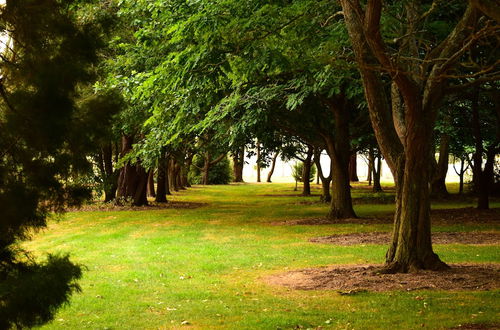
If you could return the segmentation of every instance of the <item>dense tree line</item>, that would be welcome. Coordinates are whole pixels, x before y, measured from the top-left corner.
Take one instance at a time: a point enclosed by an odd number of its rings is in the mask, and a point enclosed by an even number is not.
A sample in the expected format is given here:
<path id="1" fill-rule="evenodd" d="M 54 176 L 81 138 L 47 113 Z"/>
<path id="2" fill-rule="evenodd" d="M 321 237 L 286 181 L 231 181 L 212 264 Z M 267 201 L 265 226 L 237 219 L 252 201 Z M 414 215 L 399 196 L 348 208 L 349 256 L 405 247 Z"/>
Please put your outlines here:
<path id="1" fill-rule="evenodd" d="M 66 301 L 82 271 L 65 257 L 51 256 L 45 264 L 26 263 L 18 259 L 17 243 L 27 237 L 28 229 L 45 227 L 47 216 L 90 197 L 90 189 L 103 194 L 105 203 L 147 205 L 149 196 L 159 203 L 169 202 L 167 196 L 194 184 L 228 183 L 231 158 L 234 182 L 242 182 L 246 157 L 256 156 L 259 182 L 262 167 L 270 169 L 267 181 L 271 182 L 277 158 L 300 161 L 304 195 L 310 194 L 310 173 L 314 163 L 322 186 L 322 200 L 330 205 L 327 217 L 336 221 L 355 217 L 349 183 L 356 180 L 356 155 L 365 155 L 374 191 L 380 191 L 381 162 L 387 162 L 396 183 L 396 201 L 393 237 L 386 258 L 385 272 L 406 272 L 421 269 L 441 270 L 448 266 L 433 252 L 430 233 L 430 196 L 447 197 L 445 181 L 450 157 L 459 161 L 460 193 L 466 168 L 472 168 L 472 187 L 478 198 L 478 208 L 488 208 L 489 195 L 498 189 L 499 118 L 498 21 L 500 14 L 494 0 L 472 0 L 460 2 L 417 1 L 301 0 L 292 1 L 228 0 L 215 2 L 170 0 L 140 1 L 90 1 L 24 0 L 7 2 L 0 13 L 5 39 L 1 60 L 0 103 L 0 213 L 2 230 L 0 240 L 0 318 L 6 325 L 38 325 L 50 319 L 55 308 Z M 24 297 L 43 296 L 43 290 L 55 290 L 49 303 L 34 307 L 13 298 L 16 290 L 25 290 L 26 274 L 50 274 L 56 269 L 61 277 Z M 327 153 L 330 168 L 321 168 L 320 156 Z"/>

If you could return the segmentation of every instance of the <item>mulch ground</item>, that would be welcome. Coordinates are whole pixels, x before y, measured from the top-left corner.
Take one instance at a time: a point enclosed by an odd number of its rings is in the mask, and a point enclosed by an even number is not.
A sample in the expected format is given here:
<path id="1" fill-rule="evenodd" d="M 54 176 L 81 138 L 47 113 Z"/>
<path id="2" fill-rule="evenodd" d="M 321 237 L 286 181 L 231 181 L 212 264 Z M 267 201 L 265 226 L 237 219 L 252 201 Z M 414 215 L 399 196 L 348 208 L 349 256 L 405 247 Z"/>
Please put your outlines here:
<path id="1" fill-rule="evenodd" d="M 168 203 L 163 203 L 149 202 L 148 206 L 117 205 L 112 203 L 104 203 L 88 204 L 83 206 L 79 208 L 73 208 L 67 210 L 69 211 L 75 212 L 82 211 L 139 211 L 150 210 L 173 209 L 193 209 L 202 207 L 208 205 L 207 203 L 189 202 L 171 201 L 166 202 Z"/>
<path id="2" fill-rule="evenodd" d="M 466 244 L 483 245 L 500 244 L 500 232 L 436 232 L 432 234 L 432 242 L 435 244 Z M 355 233 L 339 235 L 335 235 L 313 238 L 309 242 L 347 246 L 361 244 L 388 244 L 391 238 L 391 234 L 386 232 L 369 232 L 367 233 Z"/>
<path id="3" fill-rule="evenodd" d="M 487 210 L 479 210 L 475 208 L 469 207 L 467 208 L 447 209 L 431 210 L 431 216 L 432 224 L 500 224 L 500 208 L 495 208 Z M 352 218 L 335 220 L 324 218 L 312 218 L 288 220 L 270 223 L 273 225 L 313 225 L 348 224 L 378 224 L 382 223 L 389 224 L 393 222 L 393 215 L 388 213 L 376 217 L 366 218 Z"/>
<path id="4" fill-rule="evenodd" d="M 292 289 L 305 290 L 334 290 L 343 295 L 350 295 L 366 291 L 373 292 L 398 291 L 431 290 L 472 291 L 480 291 L 495 290 L 500 288 L 500 264 L 451 264 L 451 269 L 444 271 L 420 271 L 416 273 L 404 274 L 378 274 L 376 269 L 380 269 L 381 265 L 338 265 L 326 267 L 297 270 L 266 277 L 265 282 L 272 285 L 284 286 Z"/>

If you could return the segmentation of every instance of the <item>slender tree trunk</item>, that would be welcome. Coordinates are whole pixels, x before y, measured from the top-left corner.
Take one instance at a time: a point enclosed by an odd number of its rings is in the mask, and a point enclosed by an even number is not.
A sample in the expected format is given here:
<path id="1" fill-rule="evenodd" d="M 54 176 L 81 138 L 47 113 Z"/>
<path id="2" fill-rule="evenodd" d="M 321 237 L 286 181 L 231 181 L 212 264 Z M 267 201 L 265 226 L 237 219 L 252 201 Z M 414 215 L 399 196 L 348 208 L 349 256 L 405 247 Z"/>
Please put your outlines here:
<path id="1" fill-rule="evenodd" d="M 328 177 L 325 177 L 324 173 L 323 172 L 320 160 L 321 154 L 321 149 L 315 147 L 314 162 L 316 164 L 318 177 L 320 178 L 322 186 L 322 195 L 320 199 L 322 202 L 327 203 L 331 202 L 330 186 L 332 175 L 332 163 L 330 158 L 330 173 Z"/>
<path id="2" fill-rule="evenodd" d="M 276 152 L 273 157 L 270 169 L 268 173 L 267 180 L 268 183 L 272 183 L 271 178 L 274 172 L 277 159 L 279 152 Z"/>
<path id="3" fill-rule="evenodd" d="M 449 149 L 450 135 L 442 133 L 440 138 L 439 159 L 437 163 L 435 163 L 434 156 L 433 154 L 431 159 L 434 164 L 434 171 L 431 182 L 431 195 L 437 197 L 443 198 L 449 195 L 446 185 L 446 178 L 448 169 L 449 157 Z"/>
<path id="4" fill-rule="evenodd" d="M 375 192 L 383 192 L 380 181 L 381 175 L 382 162 L 382 158 L 379 154 L 375 159 L 374 161 L 373 168 L 373 186 L 372 191 Z"/>
<path id="5" fill-rule="evenodd" d="M 204 156 L 204 163 L 202 169 L 202 185 L 207 185 L 209 184 L 208 175 L 209 177 L 210 161 L 210 155 L 207 151 Z"/>
<path id="6" fill-rule="evenodd" d="M 165 172 L 165 194 L 168 195 L 172 195 L 171 191 L 170 174 L 170 157 L 167 153 L 164 160 Z"/>
<path id="7" fill-rule="evenodd" d="M 108 202 L 113 201 L 116 197 L 116 192 L 118 185 L 118 171 L 114 170 L 113 165 L 113 148 L 111 143 L 106 145 L 102 149 L 101 153 L 102 157 L 102 170 L 104 178 L 104 191 L 105 197 L 104 202 Z"/>
<path id="8" fill-rule="evenodd" d="M 167 201 L 166 195 L 167 193 L 166 188 L 167 190 L 167 183 L 166 176 L 167 178 L 166 167 L 166 159 L 165 154 L 163 151 L 162 154 L 159 159 L 158 161 L 157 180 L 157 188 L 155 201 L 159 203 L 166 203 Z"/>
<path id="9" fill-rule="evenodd" d="M 310 196 L 311 194 L 310 181 L 310 176 L 312 164 L 313 148 L 312 146 L 308 146 L 307 156 L 306 157 L 303 162 L 303 173 L 302 171 L 303 188 L 302 195 L 305 196 Z"/>
<path id="10" fill-rule="evenodd" d="M 156 197 L 155 189 L 154 184 L 154 169 L 151 169 L 148 174 L 148 181 L 147 186 L 148 196 L 152 197 Z"/>
<path id="11" fill-rule="evenodd" d="M 188 188 L 192 186 L 191 185 L 189 181 L 189 173 L 192 165 L 192 161 L 194 156 L 193 154 L 190 154 L 186 159 L 185 163 L 183 167 L 183 172 L 182 170 L 183 175 L 182 182 L 183 186 Z"/>
<path id="12" fill-rule="evenodd" d="M 243 145 L 234 156 L 233 154 L 233 170 L 234 182 L 243 182 L 243 177 L 244 157 L 245 155 L 244 150 L 244 146 Z"/>
<path id="13" fill-rule="evenodd" d="M 374 151 L 372 147 L 370 147 L 368 157 L 368 172 L 367 177 L 368 185 L 371 185 L 372 183 L 372 174 L 374 166 Z"/>
<path id="14" fill-rule="evenodd" d="M 359 182 L 359 179 L 357 173 L 357 153 L 355 152 L 351 155 L 349 163 L 349 175 L 350 181 L 355 182 Z"/>
<path id="15" fill-rule="evenodd" d="M 257 140 L 256 146 L 257 158 L 256 164 L 257 172 L 257 182 L 261 182 L 261 157 L 260 142 Z"/>

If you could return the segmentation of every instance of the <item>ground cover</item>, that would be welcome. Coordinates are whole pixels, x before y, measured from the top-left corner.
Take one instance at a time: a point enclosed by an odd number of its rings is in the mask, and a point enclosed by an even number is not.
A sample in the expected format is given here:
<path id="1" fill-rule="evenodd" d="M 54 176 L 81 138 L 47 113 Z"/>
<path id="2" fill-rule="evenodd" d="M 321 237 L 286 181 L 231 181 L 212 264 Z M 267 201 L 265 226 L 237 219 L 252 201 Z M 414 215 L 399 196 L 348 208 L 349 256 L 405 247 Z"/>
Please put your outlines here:
<path id="1" fill-rule="evenodd" d="M 298 290 L 291 287 L 269 283 L 269 277 L 307 269 L 333 269 L 342 265 L 377 265 L 383 261 L 387 243 L 343 245 L 312 243 L 311 239 L 333 235 L 390 232 L 390 221 L 369 221 L 374 218 L 387 218 L 394 206 L 385 202 L 380 204 L 358 203 L 354 208 L 364 221 L 317 225 L 274 225 L 281 222 L 293 222 L 299 219 L 320 219 L 329 207 L 319 203 L 300 203 L 318 198 L 295 196 L 292 184 L 277 184 L 273 183 L 199 187 L 180 192 L 171 198 L 173 205 L 196 205 L 196 207 L 159 207 L 120 210 L 116 209 L 89 208 L 85 211 L 71 212 L 59 221 L 52 221 L 46 231 L 37 234 L 26 246 L 40 257 L 49 252 L 71 253 L 73 259 L 87 267 L 81 283 L 82 293 L 72 297 L 72 303 L 59 311 L 55 321 L 43 328 L 50 329 L 164 329 L 188 327 L 198 329 L 223 328 L 236 329 L 319 328 L 345 329 L 374 328 L 413 328 L 422 327 L 445 329 L 459 326 L 491 328 L 498 325 L 499 289 L 478 290 L 471 288 L 450 291 L 429 287 L 416 290 L 392 290 L 383 292 L 339 290 Z M 500 262 L 497 243 L 472 245 L 458 242 L 453 244 L 436 244 L 435 251 L 447 262 L 464 267 L 496 265 Z M 499 234 L 500 225 L 483 217 L 476 221 L 439 221 L 433 228 L 434 232 L 485 233 Z M 435 202 L 432 209 L 441 210 L 473 207 L 472 200 L 452 200 Z M 369 196 L 370 192 L 355 184 L 354 197 Z M 491 206 L 498 208 L 500 204 L 496 200 Z"/>

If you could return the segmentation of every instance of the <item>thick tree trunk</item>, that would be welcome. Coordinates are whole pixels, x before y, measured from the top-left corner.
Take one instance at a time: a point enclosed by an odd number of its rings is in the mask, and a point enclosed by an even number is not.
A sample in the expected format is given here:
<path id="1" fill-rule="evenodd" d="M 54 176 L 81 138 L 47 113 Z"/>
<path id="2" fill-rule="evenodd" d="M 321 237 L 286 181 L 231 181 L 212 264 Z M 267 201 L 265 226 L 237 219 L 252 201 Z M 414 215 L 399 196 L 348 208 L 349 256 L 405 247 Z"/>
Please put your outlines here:
<path id="1" fill-rule="evenodd" d="M 257 176 L 257 182 L 261 182 L 261 158 L 260 145 L 259 141 L 257 141 L 256 148 L 257 158 L 256 162 Z"/>
<path id="2" fill-rule="evenodd" d="M 435 197 L 441 197 L 439 198 L 447 197 L 449 194 L 447 190 L 446 183 L 446 178 L 448 169 L 449 157 L 449 149 L 450 135 L 442 133 L 440 138 L 439 157 L 437 164 L 434 159 L 434 155 L 432 155 L 432 161 L 435 163 L 433 167 L 434 171 L 431 182 L 431 195 Z"/>
<path id="3" fill-rule="evenodd" d="M 244 182 L 243 179 L 244 156 L 244 147 L 241 147 L 238 151 L 236 155 L 233 155 L 233 170 L 234 182 Z"/>
<path id="4" fill-rule="evenodd" d="M 152 197 L 156 197 L 154 182 L 154 169 L 151 169 L 148 174 L 148 179 L 147 188 L 148 196 Z"/>
<path id="5" fill-rule="evenodd" d="M 332 174 L 332 196 L 328 218 L 332 219 L 357 218 L 353 208 L 350 188 L 349 171 L 349 162 L 351 154 L 348 118 L 349 118 L 348 100 L 342 96 L 335 100 L 330 100 L 328 103 L 334 117 L 335 132 L 335 136 L 324 136 L 328 153 L 332 162 L 331 176 Z"/>
<path id="6" fill-rule="evenodd" d="M 162 154 L 159 159 L 158 163 L 157 178 L 157 188 L 155 201 L 159 203 L 166 203 L 167 201 L 166 195 L 167 193 L 166 188 L 167 190 L 167 183 L 166 176 L 167 178 L 166 167 L 166 161 L 165 154 L 163 151 Z"/>
<path id="7" fill-rule="evenodd" d="M 271 180 L 271 179 L 274 172 L 277 159 L 277 158 L 279 154 L 280 153 L 276 152 L 273 157 L 270 169 L 268 173 L 267 180 L 265 180 L 269 183 L 273 182 Z"/>
<path id="8" fill-rule="evenodd" d="M 357 173 L 357 153 L 355 152 L 351 155 L 349 163 L 349 177 L 350 181 L 355 182 L 359 182 L 359 179 Z"/>
<path id="9" fill-rule="evenodd" d="M 138 206 L 147 205 L 147 184 L 148 174 L 144 168 L 138 163 L 133 165 L 128 163 L 121 168 L 118 184 L 118 193 L 117 197 L 122 198 L 132 198 L 132 205 Z M 133 137 L 129 136 L 122 136 L 122 150 L 121 155 L 123 156 L 132 150 Z"/>
<path id="10" fill-rule="evenodd" d="M 311 194 L 310 181 L 310 177 L 312 164 L 313 148 L 312 146 L 308 146 L 308 149 L 306 157 L 303 162 L 303 173 L 302 171 L 303 188 L 302 195 L 305 196 L 310 196 Z"/>
<path id="11" fill-rule="evenodd" d="M 421 156 L 427 154 L 424 146 L 430 147 L 430 143 L 421 138 L 426 135 L 424 131 L 423 135 L 412 134 L 408 137 L 405 161 L 397 170 L 395 174 L 396 182 L 396 208 L 392 242 L 386 256 L 386 266 L 384 271 L 389 273 L 398 272 L 414 272 L 420 269 L 440 270 L 448 268 L 433 251 L 431 239 L 430 212 L 430 200 L 428 183 L 429 169 L 427 159 Z"/>

